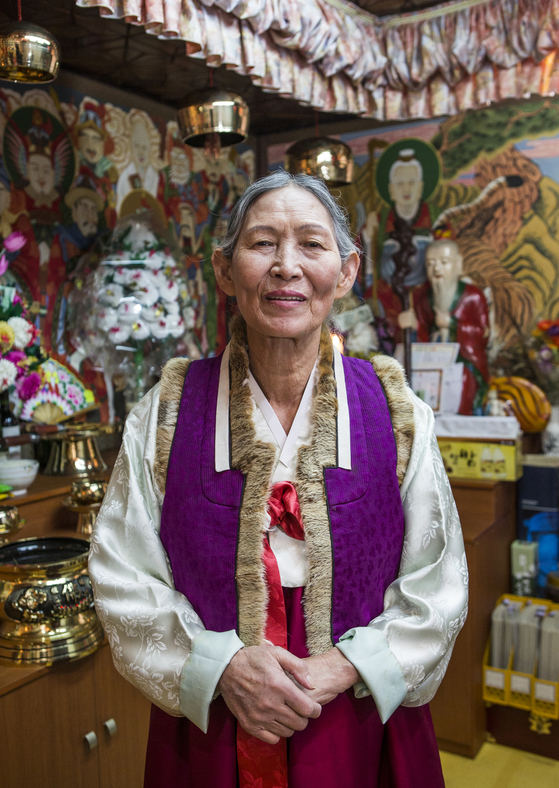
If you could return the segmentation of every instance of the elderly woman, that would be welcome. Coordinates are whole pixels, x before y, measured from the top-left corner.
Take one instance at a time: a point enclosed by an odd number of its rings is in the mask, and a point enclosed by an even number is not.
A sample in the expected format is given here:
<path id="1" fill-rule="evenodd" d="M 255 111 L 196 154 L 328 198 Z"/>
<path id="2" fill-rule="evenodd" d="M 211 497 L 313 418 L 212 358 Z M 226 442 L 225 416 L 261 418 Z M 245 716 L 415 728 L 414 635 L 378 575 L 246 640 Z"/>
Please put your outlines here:
<path id="1" fill-rule="evenodd" d="M 161 382 L 138 404 L 127 420 L 122 447 L 92 541 L 90 563 L 97 608 L 108 637 L 117 669 L 153 702 L 145 786 L 203 788 L 376 788 L 444 785 L 427 704 L 440 684 L 466 613 L 467 573 L 459 520 L 434 435 L 432 411 L 407 389 L 400 366 L 391 358 L 375 357 L 373 363 L 342 357 L 331 343 L 327 320 L 335 300 L 350 291 L 360 262 L 343 213 L 320 180 L 278 172 L 251 185 L 232 211 L 226 238 L 212 258 L 218 285 L 239 304 L 230 344 L 219 358 L 191 362 L 176 358 L 165 367 Z"/>

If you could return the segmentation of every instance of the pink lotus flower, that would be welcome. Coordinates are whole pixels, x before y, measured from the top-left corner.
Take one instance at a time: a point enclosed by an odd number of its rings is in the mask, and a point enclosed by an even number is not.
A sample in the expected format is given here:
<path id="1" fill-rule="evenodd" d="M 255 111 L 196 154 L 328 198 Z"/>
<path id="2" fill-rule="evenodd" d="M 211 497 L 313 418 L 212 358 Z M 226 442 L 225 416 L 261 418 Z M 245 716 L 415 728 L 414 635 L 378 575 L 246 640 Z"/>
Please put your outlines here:
<path id="1" fill-rule="evenodd" d="M 5 249 L 9 252 L 15 252 L 20 250 L 26 243 L 26 239 L 24 235 L 20 232 L 15 231 L 10 234 L 4 241 L 4 245 Z"/>

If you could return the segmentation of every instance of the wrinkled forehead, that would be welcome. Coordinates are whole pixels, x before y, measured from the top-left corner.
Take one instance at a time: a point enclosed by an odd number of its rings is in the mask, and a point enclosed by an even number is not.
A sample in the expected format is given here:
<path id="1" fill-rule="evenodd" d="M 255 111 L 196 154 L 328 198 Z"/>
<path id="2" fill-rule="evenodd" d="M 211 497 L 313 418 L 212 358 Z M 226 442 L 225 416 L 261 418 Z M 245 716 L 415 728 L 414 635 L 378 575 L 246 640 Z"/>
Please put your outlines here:
<path id="1" fill-rule="evenodd" d="M 268 191 L 257 198 L 247 211 L 243 221 L 242 231 L 246 230 L 255 222 L 260 225 L 266 223 L 266 217 L 269 217 L 270 225 L 277 224 L 278 229 L 288 223 L 298 222 L 304 224 L 313 222 L 324 226 L 334 233 L 334 224 L 329 212 L 325 205 L 311 192 L 294 184 L 290 184 L 286 186 Z"/>

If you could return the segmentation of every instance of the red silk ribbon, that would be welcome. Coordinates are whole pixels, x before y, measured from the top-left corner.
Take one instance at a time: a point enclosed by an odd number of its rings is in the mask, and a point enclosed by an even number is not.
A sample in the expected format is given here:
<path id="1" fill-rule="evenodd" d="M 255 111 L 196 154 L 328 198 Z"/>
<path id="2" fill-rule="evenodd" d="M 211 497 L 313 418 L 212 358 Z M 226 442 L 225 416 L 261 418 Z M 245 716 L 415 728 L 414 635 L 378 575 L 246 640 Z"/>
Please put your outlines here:
<path id="1" fill-rule="evenodd" d="M 240 788 L 287 788 L 287 741 L 282 737 L 277 745 L 270 745 L 250 735 L 237 724 L 237 753 Z M 265 629 L 265 639 L 275 645 L 287 649 L 287 626 L 285 606 L 279 569 L 267 535 L 263 539 L 262 555 L 265 568 L 268 597 L 267 619 Z M 271 517 L 270 527 L 280 526 L 289 537 L 304 541 L 304 532 L 296 489 L 291 482 L 281 482 L 274 485 L 268 503 L 268 511 Z"/>

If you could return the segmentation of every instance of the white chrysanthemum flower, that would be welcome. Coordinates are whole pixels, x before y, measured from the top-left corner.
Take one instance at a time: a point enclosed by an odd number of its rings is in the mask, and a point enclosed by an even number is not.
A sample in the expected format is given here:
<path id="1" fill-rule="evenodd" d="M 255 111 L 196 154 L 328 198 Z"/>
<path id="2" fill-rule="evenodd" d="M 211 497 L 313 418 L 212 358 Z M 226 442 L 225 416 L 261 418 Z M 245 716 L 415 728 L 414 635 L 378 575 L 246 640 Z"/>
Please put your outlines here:
<path id="1" fill-rule="evenodd" d="M 124 296 L 124 292 L 123 288 L 120 284 L 114 283 L 106 286 L 100 291 L 100 299 L 103 304 L 107 304 L 108 306 L 117 307 Z"/>
<path id="2" fill-rule="evenodd" d="M 17 368 L 12 362 L 6 359 L 0 359 L 0 391 L 4 391 L 14 384 L 17 373 Z"/>
<path id="3" fill-rule="evenodd" d="M 118 308 L 117 315 L 118 322 L 124 324 L 129 325 L 140 318 L 142 311 L 142 306 L 135 297 L 129 297 L 124 299 L 123 299 Z"/>
<path id="4" fill-rule="evenodd" d="M 25 319 L 21 317 L 11 317 L 7 322 L 14 332 L 14 347 L 21 350 L 28 346 L 33 337 L 33 326 Z"/>
<path id="5" fill-rule="evenodd" d="M 117 325 L 118 321 L 117 311 L 113 309 L 109 308 L 102 308 L 97 314 L 97 320 L 99 328 L 103 331 L 108 331 L 112 328 Z"/>
<path id="6" fill-rule="evenodd" d="M 166 317 L 162 316 L 157 321 L 149 325 L 152 335 L 157 339 L 163 339 L 167 338 L 170 334 L 170 330 L 168 325 L 168 321 Z"/>
<path id="7" fill-rule="evenodd" d="M 194 328 L 195 324 L 196 314 L 194 308 L 189 306 L 183 309 L 183 316 L 186 328 L 190 329 Z"/>
<path id="8" fill-rule="evenodd" d="M 111 341 L 115 344 L 119 344 L 129 339 L 131 332 L 131 325 L 117 325 L 109 330 L 108 335 Z"/>
<path id="9" fill-rule="evenodd" d="M 185 330 L 185 323 L 182 317 L 168 316 L 167 320 L 167 324 L 169 328 L 169 332 L 172 337 L 179 338 L 184 334 Z"/>
<path id="10" fill-rule="evenodd" d="M 167 313 L 167 314 L 172 315 L 178 315 L 179 313 L 179 305 L 176 301 L 174 302 L 165 302 L 164 306 Z"/>
<path id="11" fill-rule="evenodd" d="M 141 285 L 134 288 L 134 295 L 143 306 L 149 307 L 156 303 L 159 297 L 159 292 L 157 288 L 153 283 L 153 282 L 146 279 Z"/>
<path id="12" fill-rule="evenodd" d="M 148 325 L 141 320 L 138 319 L 132 323 L 131 327 L 131 338 L 137 340 L 141 340 L 146 339 L 150 335 L 150 331 Z"/>
<path id="13" fill-rule="evenodd" d="M 114 282 L 126 286 L 130 284 L 131 277 L 135 270 L 128 267 L 122 266 L 117 266 L 114 270 L 113 279 L 114 277 Z"/>
<path id="14" fill-rule="evenodd" d="M 173 302 L 177 301 L 179 294 L 179 290 L 178 285 L 175 281 L 166 279 L 165 285 L 159 287 L 159 289 L 161 298 L 168 302 Z"/>
<path id="15" fill-rule="evenodd" d="M 161 304 L 156 304 L 149 307 L 143 309 L 141 315 L 143 321 L 149 324 L 156 322 L 165 317 L 165 311 Z"/>
<path id="16" fill-rule="evenodd" d="M 158 271 L 166 264 L 167 260 L 166 256 L 157 252 L 152 253 L 146 258 L 145 263 L 148 268 L 154 271 Z"/>

